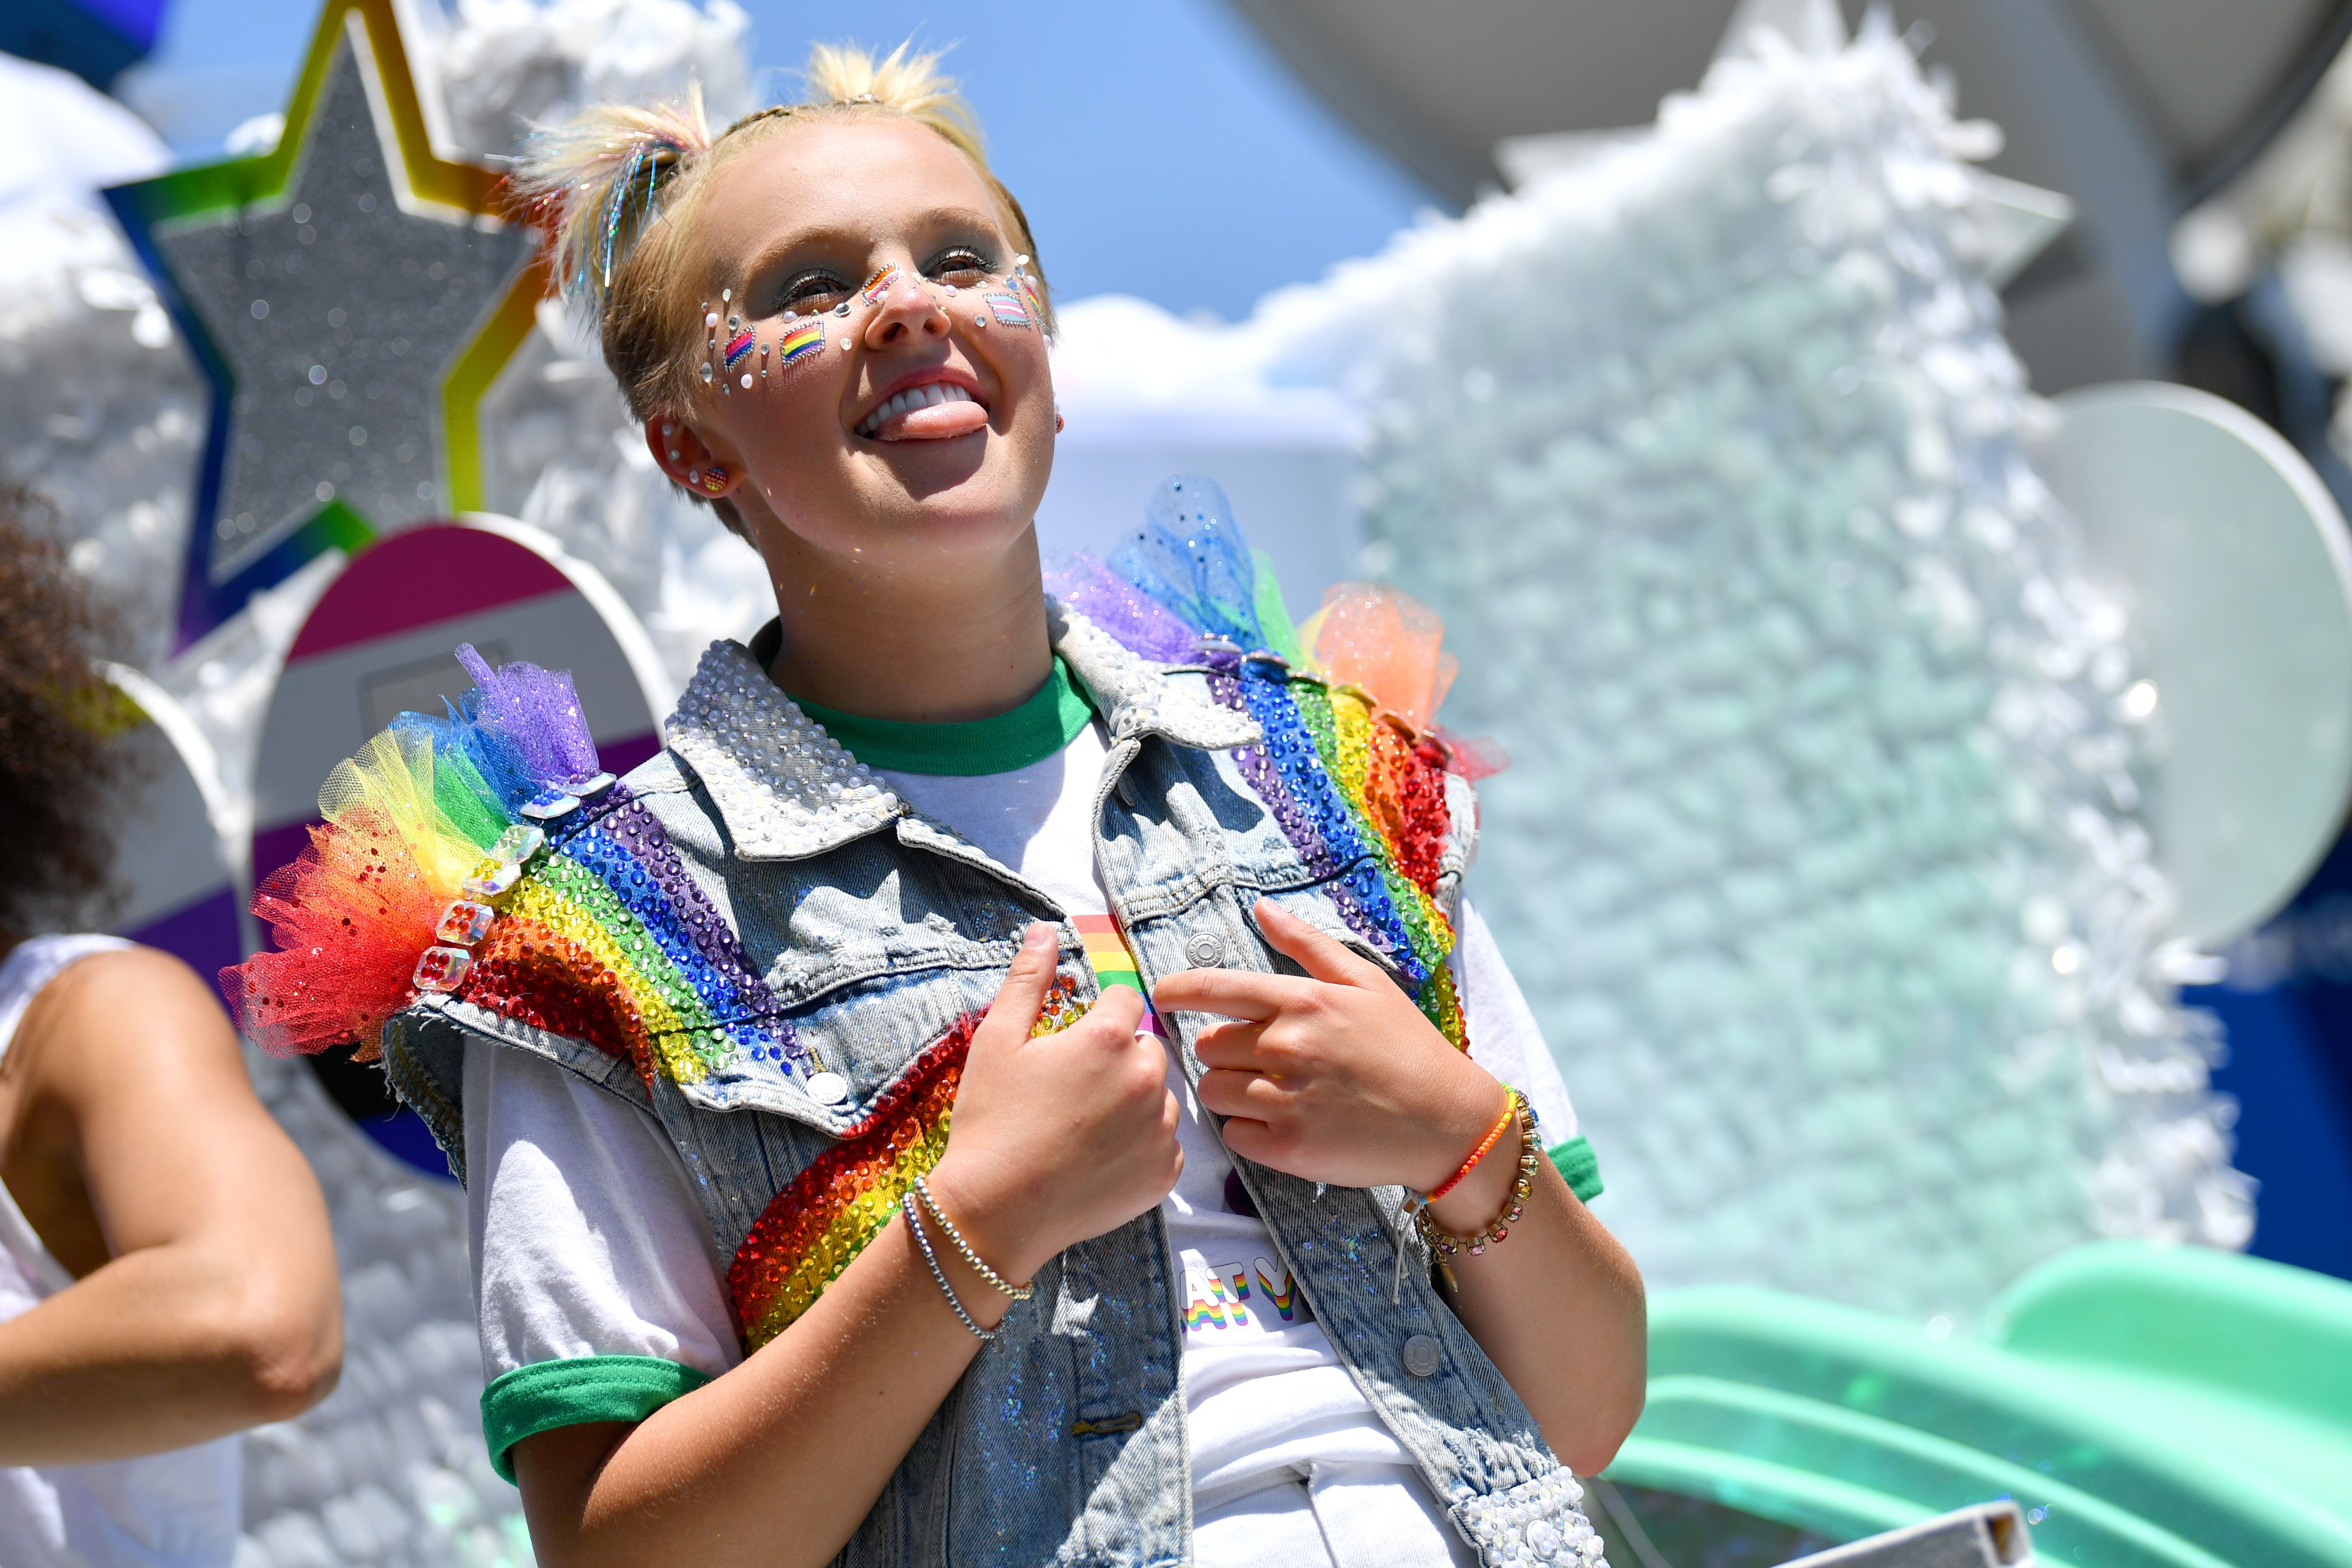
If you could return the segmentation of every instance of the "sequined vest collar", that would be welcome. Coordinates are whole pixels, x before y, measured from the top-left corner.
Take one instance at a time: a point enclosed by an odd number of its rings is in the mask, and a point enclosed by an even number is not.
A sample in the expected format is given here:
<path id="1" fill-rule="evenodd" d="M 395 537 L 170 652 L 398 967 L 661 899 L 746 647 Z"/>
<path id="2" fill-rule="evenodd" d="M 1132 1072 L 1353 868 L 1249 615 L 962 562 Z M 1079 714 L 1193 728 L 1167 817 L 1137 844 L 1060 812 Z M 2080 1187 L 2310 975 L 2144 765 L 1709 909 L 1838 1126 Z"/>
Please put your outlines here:
<path id="1" fill-rule="evenodd" d="M 707 787 L 742 859 L 798 859 L 823 854 L 887 825 L 910 808 L 776 686 L 765 671 L 777 648 L 781 628 L 772 621 L 749 646 L 726 638 L 711 643 L 665 728 L 666 740 Z M 1114 744 L 1152 734 L 1191 748 L 1213 751 L 1255 744 L 1262 736 L 1255 721 L 1172 680 L 1085 618 L 1048 599 L 1051 647 L 1091 696 Z"/>

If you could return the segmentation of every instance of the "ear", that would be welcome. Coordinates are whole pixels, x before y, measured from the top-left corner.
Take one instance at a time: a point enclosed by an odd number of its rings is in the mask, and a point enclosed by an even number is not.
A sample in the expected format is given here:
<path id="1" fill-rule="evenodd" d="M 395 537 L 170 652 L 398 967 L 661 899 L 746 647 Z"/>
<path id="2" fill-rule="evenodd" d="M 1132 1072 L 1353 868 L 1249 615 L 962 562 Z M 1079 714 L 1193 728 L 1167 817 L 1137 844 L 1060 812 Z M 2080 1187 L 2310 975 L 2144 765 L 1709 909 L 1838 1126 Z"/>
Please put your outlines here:
<path id="1" fill-rule="evenodd" d="M 740 476 L 720 463 L 687 421 L 673 415 L 658 414 L 647 417 L 643 425 L 647 445 L 656 463 L 671 480 L 697 495 L 714 500 L 730 493 L 740 483 Z"/>

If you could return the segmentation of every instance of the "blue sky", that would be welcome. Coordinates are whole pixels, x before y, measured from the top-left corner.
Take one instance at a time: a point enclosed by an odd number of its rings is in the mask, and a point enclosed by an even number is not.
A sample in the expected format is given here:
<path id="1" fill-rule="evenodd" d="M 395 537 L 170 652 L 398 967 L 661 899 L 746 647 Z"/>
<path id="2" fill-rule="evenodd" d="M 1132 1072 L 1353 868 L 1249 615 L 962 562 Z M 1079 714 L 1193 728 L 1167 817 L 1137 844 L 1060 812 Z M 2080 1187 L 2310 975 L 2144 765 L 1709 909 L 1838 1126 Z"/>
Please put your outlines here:
<path id="1" fill-rule="evenodd" d="M 983 119 L 998 169 L 1029 211 L 1044 261 L 1064 300 L 1112 291 L 1138 294 L 1180 313 L 1205 310 L 1234 320 L 1269 288 L 1316 278 L 1333 262 L 1371 251 L 1432 198 L 1424 189 L 1325 109 L 1222 0 L 1042 0 L 1016 10 L 950 8 L 903 0 L 857 0 L 813 27 L 803 8 L 770 0 L 749 0 L 757 68 L 796 68 L 813 38 L 954 47 L 949 59 Z M 150 70 L 176 109 L 167 128 L 184 153 L 216 153 L 219 136 L 242 119 L 279 106 L 316 13 L 309 0 L 174 0 Z"/>

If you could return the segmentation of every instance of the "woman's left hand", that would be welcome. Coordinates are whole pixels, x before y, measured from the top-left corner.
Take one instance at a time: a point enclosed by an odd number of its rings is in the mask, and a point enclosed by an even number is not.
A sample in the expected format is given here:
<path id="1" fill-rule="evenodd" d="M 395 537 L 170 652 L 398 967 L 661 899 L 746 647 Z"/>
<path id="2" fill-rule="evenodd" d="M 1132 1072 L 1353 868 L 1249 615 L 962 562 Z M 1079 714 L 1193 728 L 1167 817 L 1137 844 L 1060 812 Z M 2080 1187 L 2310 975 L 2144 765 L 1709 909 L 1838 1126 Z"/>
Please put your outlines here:
<path id="1" fill-rule="evenodd" d="M 1228 1020 L 1202 1029 L 1194 1045 L 1203 1069 L 1196 1092 L 1202 1108 L 1228 1119 L 1222 1136 L 1233 1152 L 1303 1179 L 1356 1187 L 1399 1184 L 1424 1192 L 1444 1181 L 1496 1121 L 1507 1100 L 1496 1079 L 1444 1038 L 1389 974 L 1308 923 L 1261 899 L 1253 913 L 1268 943 L 1307 970 L 1305 978 L 1213 967 L 1167 975 L 1153 991 L 1161 1010 L 1214 1014 Z"/>

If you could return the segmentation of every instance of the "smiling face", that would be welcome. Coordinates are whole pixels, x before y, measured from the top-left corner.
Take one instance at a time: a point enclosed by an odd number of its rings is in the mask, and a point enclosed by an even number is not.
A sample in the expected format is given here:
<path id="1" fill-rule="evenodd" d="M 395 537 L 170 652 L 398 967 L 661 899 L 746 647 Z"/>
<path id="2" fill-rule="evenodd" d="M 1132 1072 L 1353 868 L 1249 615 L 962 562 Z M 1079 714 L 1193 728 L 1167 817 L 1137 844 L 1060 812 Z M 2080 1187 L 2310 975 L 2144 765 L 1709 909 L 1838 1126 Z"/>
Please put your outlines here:
<path id="1" fill-rule="evenodd" d="M 929 575 L 967 571 L 1027 544 L 1028 529 L 1050 473 L 1055 414 L 1039 309 L 1014 269 L 1017 242 L 1006 215 L 970 161 L 929 129 L 899 119 L 847 116 L 808 121 L 771 136 L 715 170 L 695 213 L 694 254 L 707 301 L 693 407 L 648 419 L 647 438 L 664 469 L 698 493 L 730 497 L 780 584 L 832 565 Z"/>

